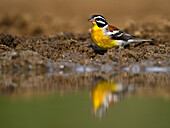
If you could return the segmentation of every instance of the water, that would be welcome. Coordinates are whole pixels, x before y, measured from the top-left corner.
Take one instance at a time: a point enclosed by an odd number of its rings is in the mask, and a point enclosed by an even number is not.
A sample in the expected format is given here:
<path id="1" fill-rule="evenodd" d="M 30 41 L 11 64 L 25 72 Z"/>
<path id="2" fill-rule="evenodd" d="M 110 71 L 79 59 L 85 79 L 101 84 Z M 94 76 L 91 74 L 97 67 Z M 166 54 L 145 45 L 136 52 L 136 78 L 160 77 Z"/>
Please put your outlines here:
<path id="1" fill-rule="evenodd" d="M 69 70 L 66 70 L 67 66 L 63 64 L 59 66 L 59 70 L 55 69 L 54 73 L 52 68 L 46 73 L 41 73 L 33 72 L 17 74 L 7 73 L 8 74 L 0 73 L 0 128 L 39 128 L 68 127 L 72 128 L 79 127 L 83 128 L 92 127 L 100 128 L 101 127 L 108 127 L 122 128 L 126 127 L 137 128 L 149 127 L 160 128 L 169 128 L 170 126 L 170 82 L 169 67 L 146 67 L 146 68 L 135 65 L 130 68 L 125 67 L 119 72 L 113 70 L 108 66 L 100 68 L 100 73 L 96 67 L 87 67 L 79 65 L 68 65 L 74 67 Z M 107 73 L 101 73 L 106 69 Z"/>
<path id="2" fill-rule="evenodd" d="M 0 109 L 1 116 L 0 120 L 1 127 L 6 127 L 11 128 L 9 127 L 17 128 L 21 127 L 30 128 L 35 128 L 42 127 L 40 128 L 53 127 L 100 127 L 140 127 L 138 128 L 147 127 L 153 127 L 158 128 L 162 127 L 167 128 L 170 126 L 169 122 L 170 114 L 169 108 L 170 106 L 170 102 L 162 97 L 158 97 L 148 96 L 141 97 L 137 95 L 125 99 L 119 103 L 110 107 L 106 115 L 102 119 L 98 118 L 96 119 L 92 113 L 92 105 L 91 101 L 89 97 L 89 92 L 86 91 L 82 92 L 76 92 L 72 94 L 66 94 L 61 96 L 57 94 L 52 94 L 54 95 L 40 97 L 34 96 L 28 99 L 20 99 L 22 98 L 15 99 L 1 98 L 0 101 L 1 105 Z"/>

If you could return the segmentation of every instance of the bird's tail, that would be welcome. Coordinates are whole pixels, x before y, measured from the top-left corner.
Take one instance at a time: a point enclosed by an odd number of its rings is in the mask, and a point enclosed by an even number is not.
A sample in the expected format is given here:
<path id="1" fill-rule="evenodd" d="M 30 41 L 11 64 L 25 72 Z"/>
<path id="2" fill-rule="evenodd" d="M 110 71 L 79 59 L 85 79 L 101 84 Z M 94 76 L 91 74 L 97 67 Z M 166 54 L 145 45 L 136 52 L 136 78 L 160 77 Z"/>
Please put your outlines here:
<path id="1" fill-rule="evenodd" d="M 133 38 L 135 39 L 129 39 L 125 45 L 127 45 L 134 42 L 143 42 L 141 43 L 148 42 L 153 42 L 153 40 L 149 40 L 145 39 Z"/>

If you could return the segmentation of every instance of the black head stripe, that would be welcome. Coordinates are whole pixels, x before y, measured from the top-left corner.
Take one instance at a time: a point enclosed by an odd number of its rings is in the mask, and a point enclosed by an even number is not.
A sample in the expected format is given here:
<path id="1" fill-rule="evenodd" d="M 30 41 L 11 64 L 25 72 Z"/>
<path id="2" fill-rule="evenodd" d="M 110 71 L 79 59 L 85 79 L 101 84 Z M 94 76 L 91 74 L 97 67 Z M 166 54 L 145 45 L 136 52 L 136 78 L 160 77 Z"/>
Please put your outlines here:
<path id="1" fill-rule="evenodd" d="M 99 15 L 95 15 L 91 16 L 95 19 L 98 18 L 106 20 L 103 16 Z"/>
<path id="2" fill-rule="evenodd" d="M 107 25 L 99 23 L 96 22 L 98 27 L 102 28 Z"/>
<path id="3" fill-rule="evenodd" d="M 102 28 L 108 24 L 106 20 L 103 16 L 99 15 L 94 15 L 91 17 L 93 17 L 97 25 L 97 26 Z"/>
<path id="4" fill-rule="evenodd" d="M 95 21 L 98 26 L 99 27 L 103 27 L 107 25 L 107 24 L 106 20 L 100 18 L 96 18 Z"/>
<path id="5" fill-rule="evenodd" d="M 99 18 L 95 18 L 95 20 L 107 21 L 105 19 Z"/>

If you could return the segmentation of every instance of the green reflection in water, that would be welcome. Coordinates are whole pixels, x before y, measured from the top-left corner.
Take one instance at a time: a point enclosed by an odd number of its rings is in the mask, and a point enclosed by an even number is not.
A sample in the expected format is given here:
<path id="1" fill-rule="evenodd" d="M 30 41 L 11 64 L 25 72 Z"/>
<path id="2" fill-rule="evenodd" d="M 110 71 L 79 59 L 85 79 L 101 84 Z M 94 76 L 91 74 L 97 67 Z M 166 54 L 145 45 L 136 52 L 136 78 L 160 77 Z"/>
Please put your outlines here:
<path id="1" fill-rule="evenodd" d="M 112 128 L 120 128 L 129 127 L 134 128 L 138 127 L 139 128 L 148 127 L 161 128 L 159 127 L 166 128 L 170 128 L 169 118 L 170 120 L 170 101 L 165 99 L 161 97 L 157 97 L 149 96 L 139 97 L 138 95 L 134 95 L 130 97 L 126 97 L 126 98 L 110 108 L 105 116 L 101 119 L 95 118 L 91 113 L 92 102 L 90 99 L 90 95 L 88 91 L 82 92 L 77 92 L 70 94 L 58 95 L 60 94 L 53 94 L 46 96 L 33 96 L 29 98 L 16 98 L 0 97 L 0 128 L 49 128 L 60 127 L 64 128 L 66 127 L 73 128 L 77 127 L 86 128 L 95 127 L 99 128 L 103 127 Z"/>

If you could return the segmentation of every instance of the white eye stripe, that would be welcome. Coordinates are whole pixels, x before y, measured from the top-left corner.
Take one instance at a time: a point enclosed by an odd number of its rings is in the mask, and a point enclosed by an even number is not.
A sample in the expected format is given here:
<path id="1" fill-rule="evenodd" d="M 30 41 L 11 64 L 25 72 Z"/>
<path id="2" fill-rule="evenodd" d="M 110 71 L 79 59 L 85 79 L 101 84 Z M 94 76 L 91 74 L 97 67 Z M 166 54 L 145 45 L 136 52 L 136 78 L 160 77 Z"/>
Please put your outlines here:
<path id="1" fill-rule="evenodd" d="M 105 22 L 101 21 L 96 21 L 97 23 L 106 24 Z"/>
<path id="2" fill-rule="evenodd" d="M 93 19 L 95 19 L 100 18 L 104 20 L 106 19 L 100 16 L 98 16 Z"/>

